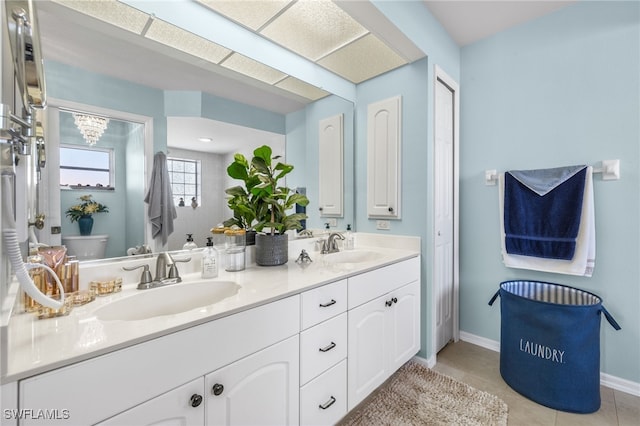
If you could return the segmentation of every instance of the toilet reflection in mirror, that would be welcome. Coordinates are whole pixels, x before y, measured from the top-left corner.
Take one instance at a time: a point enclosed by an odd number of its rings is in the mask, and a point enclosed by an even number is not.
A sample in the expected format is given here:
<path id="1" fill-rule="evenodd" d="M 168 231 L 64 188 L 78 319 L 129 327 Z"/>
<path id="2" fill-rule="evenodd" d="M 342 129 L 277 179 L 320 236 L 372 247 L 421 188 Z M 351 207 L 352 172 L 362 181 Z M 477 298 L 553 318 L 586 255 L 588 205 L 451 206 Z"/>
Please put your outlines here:
<path id="1" fill-rule="evenodd" d="M 109 235 L 104 234 L 100 235 L 89 235 L 85 236 L 77 235 L 62 235 L 62 243 L 67 249 L 67 254 L 76 256 L 78 260 L 92 260 L 105 258 L 106 250 L 108 243 Z"/>

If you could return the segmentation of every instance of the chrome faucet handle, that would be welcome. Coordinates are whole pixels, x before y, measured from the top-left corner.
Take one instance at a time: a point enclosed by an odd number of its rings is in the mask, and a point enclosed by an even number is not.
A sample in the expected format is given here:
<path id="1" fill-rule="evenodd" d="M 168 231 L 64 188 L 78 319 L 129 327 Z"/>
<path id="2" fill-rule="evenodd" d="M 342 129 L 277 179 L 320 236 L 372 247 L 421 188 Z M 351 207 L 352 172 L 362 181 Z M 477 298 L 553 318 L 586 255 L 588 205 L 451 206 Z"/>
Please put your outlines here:
<path id="1" fill-rule="evenodd" d="M 302 250 L 299 256 L 296 261 L 296 263 L 302 263 L 313 262 L 309 255 L 305 249 L 302 249 Z"/>
<path id="2" fill-rule="evenodd" d="M 132 271 L 140 268 L 144 268 L 143 269 L 138 285 L 138 289 L 144 288 L 148 288 L 153 281 L 149 268 L 149 265 L 145 264 L 143 264 L 133 267 L 123 267 L 122 269 L 126 271 Z"/>
<path id="3" fill-rule="evenodd" d="M 179 282 L 181 281 L 177 267 L 176 263 L 180 262 L 182 263 L 186 263 L 190 261 L 191 261 L 191 257 L 187 257 L 189 258 L 181 259 L 173 259 L 173 261 L 169 266 L 169 272 L 167 278 L 172 279 L 178 279 L 178 283 Z"/>

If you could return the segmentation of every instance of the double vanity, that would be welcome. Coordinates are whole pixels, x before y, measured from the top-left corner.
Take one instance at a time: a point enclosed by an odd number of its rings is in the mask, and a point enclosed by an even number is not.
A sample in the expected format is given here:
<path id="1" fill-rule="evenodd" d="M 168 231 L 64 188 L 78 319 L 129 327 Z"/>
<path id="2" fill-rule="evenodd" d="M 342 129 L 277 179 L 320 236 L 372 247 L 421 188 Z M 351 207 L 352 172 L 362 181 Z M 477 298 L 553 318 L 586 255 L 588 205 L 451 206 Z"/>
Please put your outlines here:
<path id="1" fill-rule="evenodd" d="M 183 282 L 149 290 L 135 289 L 141 270 L 126 272 L 121 269 L 147 262 L 153 268 L 154 258 L 88 263 L 81 269 L 81 282 L 106 274 L 123 276 L 123 290 L 74 309 L 68 316 L 42 320 L 30 314 L 13 314 L 2 323 L 2 372 L 3 410 L 15 408 L 20 424 L 72 424 L 127 425 L 158 424 L 169 420 L 190 425 L 247 424 L 262 425 L 335 424 L 420 350 L 420 238 L 358 234 L 358 248 L 325 256 L 313 250 L 313 239 L 291 241 L 288 264 L 276 267 L 248 266 L 243 272 L 221 272 L 216 279 L 203 280 L 197 272 L 200 254 L 196 252 L 189 263 L 178 263 Z M 303 248 L 310 254 L 312 262 L 295 261 Z"/>

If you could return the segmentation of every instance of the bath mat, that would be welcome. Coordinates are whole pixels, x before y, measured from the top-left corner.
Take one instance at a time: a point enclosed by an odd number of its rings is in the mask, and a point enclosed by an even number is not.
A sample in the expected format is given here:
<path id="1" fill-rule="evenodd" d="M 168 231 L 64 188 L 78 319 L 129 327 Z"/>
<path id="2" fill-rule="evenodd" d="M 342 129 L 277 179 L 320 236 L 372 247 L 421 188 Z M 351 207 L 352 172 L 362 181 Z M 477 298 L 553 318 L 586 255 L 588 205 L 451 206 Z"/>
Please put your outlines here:
<path id="1" fill-rule="evenodd" d="M 499 398 L 431 370 L 417 362 L 411 361 L 402 367 L 378 389 L 339 423 L 340 426 L 413 425 L 507 425 L 508 406 Z"/>

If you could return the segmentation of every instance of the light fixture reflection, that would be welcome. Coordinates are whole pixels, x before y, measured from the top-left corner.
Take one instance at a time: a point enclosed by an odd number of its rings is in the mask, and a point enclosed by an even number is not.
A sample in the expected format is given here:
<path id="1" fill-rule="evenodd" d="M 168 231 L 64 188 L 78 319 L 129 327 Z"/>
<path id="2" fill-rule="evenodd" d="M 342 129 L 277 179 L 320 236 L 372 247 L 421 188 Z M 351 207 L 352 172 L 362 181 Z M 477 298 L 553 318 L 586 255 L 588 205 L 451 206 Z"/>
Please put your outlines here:
<path id="1" fill-rule="evenodd" d="M 75 124 L 80 131 L 87 143 L 92 146 L 96 144 L 106 129 L 109 122 L 108 118 L 97 116 L 81 113 L 74 113 L 73 114 Z"/>

